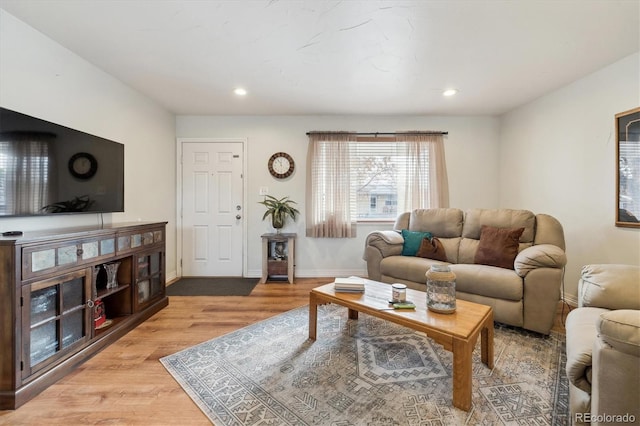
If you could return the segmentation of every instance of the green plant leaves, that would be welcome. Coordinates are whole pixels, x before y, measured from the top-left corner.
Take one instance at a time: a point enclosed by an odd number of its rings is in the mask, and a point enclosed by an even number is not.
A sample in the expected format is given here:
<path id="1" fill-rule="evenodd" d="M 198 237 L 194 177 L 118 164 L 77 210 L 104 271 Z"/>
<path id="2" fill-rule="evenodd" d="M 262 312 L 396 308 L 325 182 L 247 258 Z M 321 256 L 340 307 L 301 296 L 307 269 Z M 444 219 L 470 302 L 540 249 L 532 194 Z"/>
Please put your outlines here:
<path id="1" fill-rule="evenodd" d="M 287 196 L 280 199 L 274 197 L 269 195 L 265 195 L 265 199 L 257 203 L 262 204 L 267 208 L 263 216 L 263 220 L 270 216 L 275 216 L 275 215 L 283 217 L 289 216 L 295 221 L 297 217 L 300 213 L 298 209 L 293 206 L 296 202 L 292 200 Z"/>

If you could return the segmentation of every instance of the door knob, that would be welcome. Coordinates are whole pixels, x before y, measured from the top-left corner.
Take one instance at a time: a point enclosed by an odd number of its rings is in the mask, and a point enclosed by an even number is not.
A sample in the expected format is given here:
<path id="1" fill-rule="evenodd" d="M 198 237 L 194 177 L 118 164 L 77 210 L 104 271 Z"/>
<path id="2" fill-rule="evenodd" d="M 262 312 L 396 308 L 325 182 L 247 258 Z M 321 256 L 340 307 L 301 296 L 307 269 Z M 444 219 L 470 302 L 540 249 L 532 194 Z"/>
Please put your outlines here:
<path id="1" fill-rule="evenodd" d="M 236 215 L 236 219 L 239 220 L 241 219 L 241 217 L 238 213 L 238 215 Z"/>

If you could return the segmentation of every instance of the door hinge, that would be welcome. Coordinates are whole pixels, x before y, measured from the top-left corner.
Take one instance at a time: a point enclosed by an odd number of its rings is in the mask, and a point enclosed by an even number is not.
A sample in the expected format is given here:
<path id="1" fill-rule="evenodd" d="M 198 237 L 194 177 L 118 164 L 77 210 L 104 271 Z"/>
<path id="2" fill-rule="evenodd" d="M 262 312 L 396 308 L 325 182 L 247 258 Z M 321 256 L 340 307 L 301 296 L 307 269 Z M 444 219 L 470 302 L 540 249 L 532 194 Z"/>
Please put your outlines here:
<path id="1" fill-rule="evenodd" d="M 23 371 L 24 369 L 24 363 L 22 360 L 20 363 L 20 370 Z"/>
<path id="2" fill-rule="evenodd" d="M 180 260 L 180 267 L 184 266 L 183 265 L 183 262 L 181 258 Z"/>
<path id="3" fill-rule="evenodd" d="M 23 307 L 24 305 L 24 299 L 21 295 L 20 300 L 20 306 Z"/>

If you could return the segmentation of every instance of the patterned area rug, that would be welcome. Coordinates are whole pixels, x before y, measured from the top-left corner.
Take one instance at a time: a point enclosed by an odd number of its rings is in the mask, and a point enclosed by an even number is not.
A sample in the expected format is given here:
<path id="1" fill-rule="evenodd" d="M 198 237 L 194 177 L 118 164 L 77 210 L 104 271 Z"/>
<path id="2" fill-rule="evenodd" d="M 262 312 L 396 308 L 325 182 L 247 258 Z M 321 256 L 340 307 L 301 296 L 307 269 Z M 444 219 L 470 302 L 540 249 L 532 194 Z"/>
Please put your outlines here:
<path id="1" fill-rule="evenodd" d="M 318 338 L 315 342 L 308 339 L 308 307 L 299 308 L 162 358 L 161 362 L 215 425 L 455 425 L 462 424 L 479 425 L 546 425 L 569 424 L 568 403 L 568 383 L 564 371 L 565 359 L 564 336 L 559 334 L 543 337 L 517 329 L 496 325 L 494 342 L 495 364 L 493 371 L 480 362 L 479 342 L 474 353 L 472 407 L 468 413 L 452 406 L 452 354 L 422 335 L 411 330 L 361 313 L 359 320 L 348 320 L 346 308 L 335 305 L 318 306 Z"/>

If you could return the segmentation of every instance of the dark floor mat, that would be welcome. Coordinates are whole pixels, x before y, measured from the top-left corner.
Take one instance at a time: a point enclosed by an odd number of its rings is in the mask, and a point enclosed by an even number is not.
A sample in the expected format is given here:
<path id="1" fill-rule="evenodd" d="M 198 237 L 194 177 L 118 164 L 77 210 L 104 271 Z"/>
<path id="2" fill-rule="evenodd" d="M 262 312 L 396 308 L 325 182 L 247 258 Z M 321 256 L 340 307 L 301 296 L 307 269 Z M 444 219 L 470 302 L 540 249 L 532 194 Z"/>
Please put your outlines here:
<path id="1" fill-rule="evenodd" d="M 260 280 L 257 278 L 229 277 L 184 277 L 167 287 L 166 292 L 167 296 L 248 296 Z"/>

